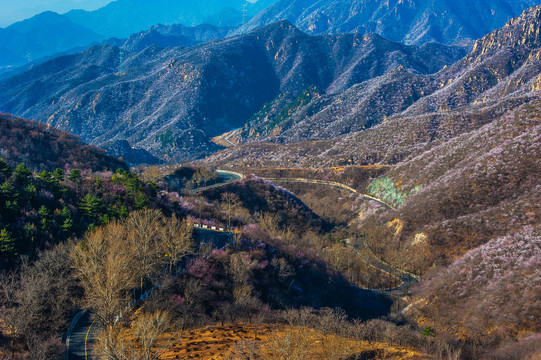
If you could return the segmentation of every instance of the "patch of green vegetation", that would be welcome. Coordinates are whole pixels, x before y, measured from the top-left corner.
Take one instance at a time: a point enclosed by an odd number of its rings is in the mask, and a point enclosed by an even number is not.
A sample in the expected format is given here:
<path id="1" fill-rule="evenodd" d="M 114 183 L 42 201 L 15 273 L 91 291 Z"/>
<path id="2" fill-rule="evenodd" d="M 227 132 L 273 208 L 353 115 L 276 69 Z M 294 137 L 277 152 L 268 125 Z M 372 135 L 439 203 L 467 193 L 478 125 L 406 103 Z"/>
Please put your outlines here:
<path id="1" fill-rule="evenodd" d="M 160 142 L 161 146 L 162 149 L 174 147 L 175 139 L 171 130 L 167 130 L 166 132 L 156 137 L 156 140 Z"/>
<path id="2" fill-rule="evenodd" d="M 296 98 L 283 109 L 278 116 L 271 120 L 270 124 L 267 127 L 267 131 L 270 132 L 278 125 L 286 120 L 297 111 L 312 101 L 316 97 L 320 95 L 320 91 L 314 86 L 309 86 Z"/>
<path id="3" fill-rule="evenodd" d="M 413 190 L 409 191 L 402 191 L 396 187 L 395 182 L 389 177 L 384 177 L 375 180 L 370 183 L 367 189 L 368 193 L 381 199 L 387 203 L 398 207 L 402 205 L 410 196 L 416 193 L 421 189 L 420 185 L 416 186 Z"/>

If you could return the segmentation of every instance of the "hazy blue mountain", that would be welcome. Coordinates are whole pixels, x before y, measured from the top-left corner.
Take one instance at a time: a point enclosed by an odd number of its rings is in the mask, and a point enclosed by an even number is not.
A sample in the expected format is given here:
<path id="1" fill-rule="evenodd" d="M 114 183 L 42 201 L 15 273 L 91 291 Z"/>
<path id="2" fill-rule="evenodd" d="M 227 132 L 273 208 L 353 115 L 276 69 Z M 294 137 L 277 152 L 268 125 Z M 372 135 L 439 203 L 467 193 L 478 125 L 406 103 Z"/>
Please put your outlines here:
<path id="1" fill-rule="evenodd" d="M 448 44 L 465 42 L 469 43 L 504 25 L 508 20 L 519 15 L 527 8 L 541 3 L 540 0 L 393 0 L 386 1 L 373 0 L 279 0 L 273 5 L 259 13 L 237 32 L 258 27 L 282 19 L 287 19 L 302 30 L 310 34 L 355 32 L 364 33 L 375 32 L 388 39 L 413 44 L 421 44 L 433 41 Z"/>
<path id="2" fill-rule="evenodd" d="M 244 0 L 231 0 L 227 2 L 212 0 L 189 1 L 185 0 L 160 0 L 156 1 L 140 0 L 117 0 L 100 9 L 93 11 L 75 10 L 63 15 L 52 12 L 45 12 L 0 30 L 0 48 L 2 55 L 0 62 L 0 74 L 11 71 L 22 65 L 42 63 L 53 55 L 71 54 L 110 38 L 107 43 L 121 46 L 126 42 L 125 48 L 143 50 L 145 45 L 170 46 L 192 46 L 211 39 L 224 37 L 233 29 L 230 25 L 238 25 L 274 2 L 276 0 L 260 0 L 255 3 L 248 3 Z M 243 7 L 247 4 L 245 14 Z M 168 27 L 175 24 L 179 26 Z"/>
<path id="3" fill-rule="evenodd" d="M 107 44 L 117 46 L 129 51 L 136 52 L 141 51 L 150 46 L 154 45 L 160 47 L 175 47 L 179 46 L 186 47 L 194 46 L 210 40 L 223 38 L 231 31 L 232 27 L 221 27 L 205 24 L 200 25 L 193 27 L 189 27 L 180 24 L 176 25 L 156 25 L 147 30 L 132 35 L 126 39 L 110 39 L 105 42 Z"/>
<path id="4" fill-rule="evenodd" d="M 169 25 L 174 24 L 181 24 L 187 26 L 195 26 L 204 23 L 221 26 L 242 25 L 244 4 L 246 4 L 247 15 L 248 19 L 264 7 L 271 4 L 275 0 L 264 0 L 254 4 L 248 3 L 244 0 L 155 0 L 151 1 L 145 0 L 117 0 L 100 9 L 94 11 L 74 10 L 69 12 L 65 15 L 76 23 L 93 30 L 107 37 L 125 38 L 133 34 L 147 29 L 154 25 L 159 24 Z"/>
<path id="5" fill-rule="evenodd" d="M 14 24 L 4 29 L 0 29 L 0 49 L 2 49 L 2 58 L 0 61 L 0 66 L 17 65 L 22 65 L 29 61 L 38 59 L 45 56 L 61 52 L 80 46 L 87 46 L 94 42 L 102 41 L 104 37 L 91 30 L 74 23 L 68 17 L 52 12 L 45 12 L 23 21 Z"/>

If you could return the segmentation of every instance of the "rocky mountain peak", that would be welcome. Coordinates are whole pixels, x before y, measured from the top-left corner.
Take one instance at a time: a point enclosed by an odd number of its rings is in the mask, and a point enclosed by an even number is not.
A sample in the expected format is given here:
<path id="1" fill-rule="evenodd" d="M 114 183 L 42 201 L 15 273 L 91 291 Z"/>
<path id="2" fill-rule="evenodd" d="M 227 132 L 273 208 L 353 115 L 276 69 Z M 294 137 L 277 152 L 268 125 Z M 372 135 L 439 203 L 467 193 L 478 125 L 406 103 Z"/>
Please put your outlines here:
<path id="1" fill-rule="evenodd" d="M 520 16 L 509 21 L 504 27 L 489 34 L 476 42 L 473 50 L 471 56 L 475 57 L 491 53 L 505 47 L 521 47 L 525 49 L 537 48 L 541 46 L 541 35 L 540 31 L 541 25 L 541 6 L 537 6 L 528 9 Z"/>

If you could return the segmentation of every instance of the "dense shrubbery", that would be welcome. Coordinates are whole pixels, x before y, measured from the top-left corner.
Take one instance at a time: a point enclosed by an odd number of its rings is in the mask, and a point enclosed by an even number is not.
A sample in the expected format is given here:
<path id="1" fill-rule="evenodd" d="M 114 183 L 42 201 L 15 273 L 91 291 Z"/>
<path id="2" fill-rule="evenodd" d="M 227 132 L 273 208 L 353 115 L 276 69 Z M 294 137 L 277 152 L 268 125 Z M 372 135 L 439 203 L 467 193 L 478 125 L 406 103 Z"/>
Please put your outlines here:
<path id="1" fill-rule="evenodd" d="M 538 320 L 541 316 L 541 306 L 540 297 L 541 281 L 539 277 L 541 262 L 539 255 L 541 248 L 541 232 L 530 227 L 526 227 L 518 233 L 492 240 L 480 247 L 469 252 L 446 269 L 442 269 L 416 291 L 418 303 L 406 312 L 407 316 L 433 327 L 436 334 L 448 334 L 463 341 L 463 357 L 468 358 L 507 359 L 526 359 L 528 354 L 533 354 L 535 336 L 528 341 L 524 341 L 523 345 L 531 350 L 516 353 L 509 357 L 510 349 L 517 349 L 521 346 L 510 344 L 526 335 L 540 333 L 541 328 Z M 490 351 L 501 346 L 501 351 L 494 351 L 492 355 L 481 356 L 482 352 Z"/>

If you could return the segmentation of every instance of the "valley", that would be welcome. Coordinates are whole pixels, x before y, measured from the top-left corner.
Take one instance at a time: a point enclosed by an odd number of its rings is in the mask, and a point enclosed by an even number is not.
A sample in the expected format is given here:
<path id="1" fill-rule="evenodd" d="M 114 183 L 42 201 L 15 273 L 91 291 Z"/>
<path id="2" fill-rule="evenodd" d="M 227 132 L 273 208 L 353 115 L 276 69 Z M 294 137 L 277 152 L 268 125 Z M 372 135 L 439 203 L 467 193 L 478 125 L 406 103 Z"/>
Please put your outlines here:
<path id="1" fill-rule="evenodd" d="M 288 0 L 220 1 L 116 0 L 95 11 L 46 12 L 0 30 L 1 65 L 11 69 L 0 75 L 0 360 L 96 359 L 121 360 L 210 359 L 237 360 L 347 360 L 370 359 L 451 360 L 536 360 L 541 354 L 541 7 L 536 0 L 458 1 Z"/>

